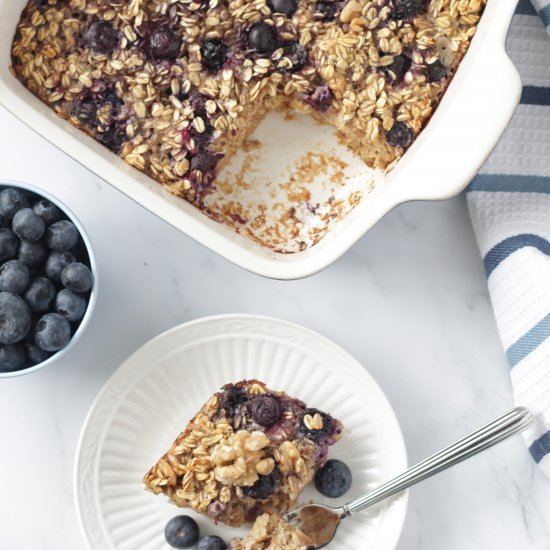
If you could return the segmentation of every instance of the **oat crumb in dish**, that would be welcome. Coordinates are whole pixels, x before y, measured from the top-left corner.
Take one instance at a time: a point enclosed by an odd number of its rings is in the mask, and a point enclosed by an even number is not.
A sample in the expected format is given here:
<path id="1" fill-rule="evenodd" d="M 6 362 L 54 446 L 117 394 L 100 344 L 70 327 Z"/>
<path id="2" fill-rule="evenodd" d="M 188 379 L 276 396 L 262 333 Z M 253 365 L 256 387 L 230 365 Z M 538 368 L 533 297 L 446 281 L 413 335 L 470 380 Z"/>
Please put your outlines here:
<path id="1" fill-rule="evenodd" d="M 228 550 L 306 550 L 312 546 L 312 541 L 303 533 L 297 529 L 293 528 L 278 515 L 274 514 L 264 514 L 259 516 L 245 539 L 236 538 L 232 540 L 229 545 Z"/>

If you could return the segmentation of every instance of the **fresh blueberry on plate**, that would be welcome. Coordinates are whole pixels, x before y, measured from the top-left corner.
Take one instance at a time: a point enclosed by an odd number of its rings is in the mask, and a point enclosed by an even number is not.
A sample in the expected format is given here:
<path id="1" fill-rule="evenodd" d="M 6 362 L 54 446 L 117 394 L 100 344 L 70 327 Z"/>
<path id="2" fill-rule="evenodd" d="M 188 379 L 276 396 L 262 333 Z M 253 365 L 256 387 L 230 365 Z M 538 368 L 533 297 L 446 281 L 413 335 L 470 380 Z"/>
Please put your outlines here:
<path id="1" fill-rule="evenodd" d="M 165 528 L 165 537 L 168 544 L 174 548 L 179 549 L 184 549 L 192 547 L 197 541 L 199 537 L 199 528 L 194 519 L 189 516 L 181 515 L 173 518 L 168 522 Z"/>
<path id="2" fill-rule="evenodd" d="M 196 546 L 196 550 L 227 550 L 227 544 L 218 536 L 213 536 L 209 535 L 200 538 Z"/>
<path id="3" fill-rule="evenodd" d="M 316 488 L 321 494 L 330 498 L 338 498 L 344 495 L 350 489 L 352 482 L 352 476 L 350 468 L 342 461 L 336 459 L 332 459 L 327 461 L 323 467 L 317 471 L 314 479 Z"/>

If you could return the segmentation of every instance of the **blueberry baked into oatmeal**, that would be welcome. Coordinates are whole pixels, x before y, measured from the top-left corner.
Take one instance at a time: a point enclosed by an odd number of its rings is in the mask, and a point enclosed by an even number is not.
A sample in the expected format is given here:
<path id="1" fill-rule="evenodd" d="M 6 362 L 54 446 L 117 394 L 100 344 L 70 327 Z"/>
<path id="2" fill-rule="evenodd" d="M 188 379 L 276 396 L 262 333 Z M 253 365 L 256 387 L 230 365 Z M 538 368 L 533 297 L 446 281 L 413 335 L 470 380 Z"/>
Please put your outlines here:
<path id="1" fill-rule="evenodd" d="M 157 494 L 164 493 L 177 506 L 190 508 L 209 516 L 212 520 L 234 526 L 253 521 L 260 515 L 266 513 L 284 513 L 293 508 L 303 488 L 311 482 L 317 470 L 326 462 L 328 447 L 341 438 L 342 424 L 328 414 L 308 407 L 304 403 L 281 392 L 272 390 L 257 380 L 250 380 L 224 386 L 222 390 L 211 397 L 173 443 L 170 449 L 149 471 L 144 478 L 145 487 Z"/>
<path id="2" fill-rule="evenodd" d="M 468 47 L 487 0 L 30 0 L 22 15 L 12 47 L 12 69 L 17 78 L 52 109 L 176 195 L 200 206 L 206 193 L 215 185 L 216 175 L 268 112 L 281 109 L 308 112 L 321 122 L 335 126 L 347 146 L 371 167 L 386 169 L 402 156 L 431 116 Z"/>

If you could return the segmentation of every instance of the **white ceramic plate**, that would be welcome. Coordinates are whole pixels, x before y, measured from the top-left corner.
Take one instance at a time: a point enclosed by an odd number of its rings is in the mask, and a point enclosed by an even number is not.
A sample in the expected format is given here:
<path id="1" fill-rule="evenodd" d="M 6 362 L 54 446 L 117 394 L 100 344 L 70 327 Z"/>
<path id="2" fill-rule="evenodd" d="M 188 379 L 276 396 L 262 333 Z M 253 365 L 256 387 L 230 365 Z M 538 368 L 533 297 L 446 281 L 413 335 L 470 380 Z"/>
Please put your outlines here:
<path id="1" fill-rule="evenodd" d="M 90 548 L 96 550 L 169 550 L 163 534 L 166 521 L 180 513 L 192 514 L 198 520 L 202 534 L 218 534 L 228 541 L 231 537 L 245 533 L 245 529 L 233 529 L 218 525 L 188 510 L 183 511 L 168 503 L 163 495 L 156 496 L 143 489 L 142 478 L 151 465 L 167 450 L 175 438 L 208 397 L 224 384 L 247 378 L 258 378 L 274 389 L 283 390 L 342 420 L 346 429 L 342 441 L 332 448 L 328 456 L 342 459 L 351 467 L 354 479 L 352 488 L 344 499 L 328 500 L 309 487 L 302 496 L 302 501 L 313 500 L 340 505 L 377 485 L 406 468 L 406 452 L 399 426 L 389 403 L 376 383 L 362 366 L 348 354 L 329 340 L 300 326 L 267 317 L 229 315 L 207 318 L 184 324 L 160 335 L 135 352 L 114 374 L 98 396 L 83 427 L 75 464 L 75 492 L 80 523 Z M 397 543 L 405 516 L 407 496 L 403 494 L 344 522 L 329 548 L 345 550 L 392 550 Z"/>

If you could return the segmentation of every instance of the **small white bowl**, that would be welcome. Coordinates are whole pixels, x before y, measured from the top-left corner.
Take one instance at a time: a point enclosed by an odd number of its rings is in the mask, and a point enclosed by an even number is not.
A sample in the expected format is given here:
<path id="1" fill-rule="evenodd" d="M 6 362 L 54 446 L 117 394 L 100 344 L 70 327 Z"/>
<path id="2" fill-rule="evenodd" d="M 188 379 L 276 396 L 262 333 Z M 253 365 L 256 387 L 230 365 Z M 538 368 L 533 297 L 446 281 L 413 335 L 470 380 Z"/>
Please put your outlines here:
<path id="1" fill-rule="evenodd" d="M 29 374 L 45 367 L 55 362 L 74 346 L 82 333 L 88 324 L 95 306 L 98 286 L 96 261 L 91 242 L 84 228 L 74 213 L 57 198 L 53 196 L 48 192 L 29 184 L 10 180 L 0 180 L 0 188 L 12 187 L 21 189 L 35 194 L 48 200 L 60 208 L 63 212 L 77 228 L 86 248 L 88 255 L 93 279 L 93 283 L 86 311 L 77 329 L 66 346 L 53 354 L 50 358 L 33 366 L 10 372 L 0 372 L 0 378 L 7 378 Z"/>

